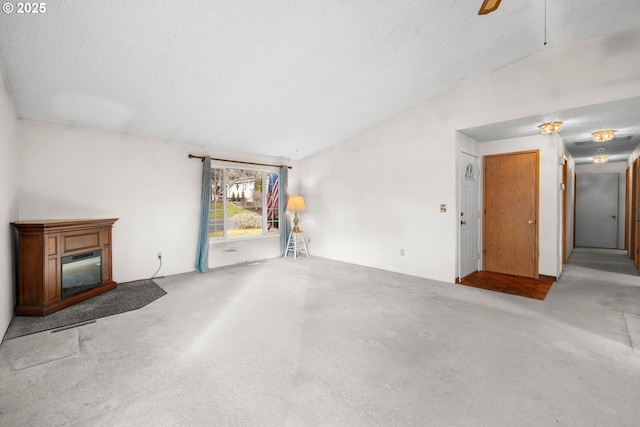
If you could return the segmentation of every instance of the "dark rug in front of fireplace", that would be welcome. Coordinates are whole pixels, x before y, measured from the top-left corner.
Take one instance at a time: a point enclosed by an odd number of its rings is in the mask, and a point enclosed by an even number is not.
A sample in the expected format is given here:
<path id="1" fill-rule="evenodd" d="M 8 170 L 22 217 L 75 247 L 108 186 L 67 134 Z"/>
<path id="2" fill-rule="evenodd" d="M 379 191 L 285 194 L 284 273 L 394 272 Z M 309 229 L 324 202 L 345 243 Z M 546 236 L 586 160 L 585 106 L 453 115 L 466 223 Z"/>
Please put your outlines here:
<path id="1" fill-rule="evenodd" d="M 117 288 L 62 310 L 45 317 L 14 316 L 5 335 L 4 340 L 58 328 L 71 327 L 100 318 L 139 309 L 163 296 L 167 293 L 150 279 L 117 284 Z"/>

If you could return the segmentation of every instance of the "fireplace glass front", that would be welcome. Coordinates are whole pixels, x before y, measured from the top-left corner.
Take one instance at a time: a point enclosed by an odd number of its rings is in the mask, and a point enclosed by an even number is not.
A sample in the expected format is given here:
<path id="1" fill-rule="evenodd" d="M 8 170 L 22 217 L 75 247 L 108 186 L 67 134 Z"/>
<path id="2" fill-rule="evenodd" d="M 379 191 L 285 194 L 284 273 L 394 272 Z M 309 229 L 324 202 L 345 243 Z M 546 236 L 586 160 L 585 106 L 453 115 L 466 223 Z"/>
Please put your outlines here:
<path id="1" fill-rule="evenodd" d="M 67 256 L 61 258 L 61 280 L 62 286 L 61 293 L 63 299 L 78 293 L 92 288 L 101 285 L 102 279 L 101 250 L 92 251 L 80 254 Z"/>

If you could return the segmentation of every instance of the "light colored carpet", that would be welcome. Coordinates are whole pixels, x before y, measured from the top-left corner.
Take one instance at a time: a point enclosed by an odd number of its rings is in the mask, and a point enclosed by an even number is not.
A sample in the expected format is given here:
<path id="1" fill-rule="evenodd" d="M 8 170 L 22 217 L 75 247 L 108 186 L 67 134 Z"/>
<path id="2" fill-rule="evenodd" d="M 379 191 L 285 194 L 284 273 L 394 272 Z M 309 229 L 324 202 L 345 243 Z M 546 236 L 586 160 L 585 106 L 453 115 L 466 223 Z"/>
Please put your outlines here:
<path id="1" fill-rule="evenodd" d="M 46 332 L 3 342 L 0 348 L 0 424 L 15 426 L 378 426 L 530 426 L 563 425 L 567 426 L 638 425 L 640 418 L 640 358 L 633 350 L 625 317 L 640 315 L 640 278 L 569 264 L 544 302 L 418 278 L 313 257 L 269 260 L 256 265 L 241 265 L 213 270 L 206 274 L 190 273 L 156 280 L 168 295 L 139 310 L 100 319 L 95 323 L 53 334 Z"/>

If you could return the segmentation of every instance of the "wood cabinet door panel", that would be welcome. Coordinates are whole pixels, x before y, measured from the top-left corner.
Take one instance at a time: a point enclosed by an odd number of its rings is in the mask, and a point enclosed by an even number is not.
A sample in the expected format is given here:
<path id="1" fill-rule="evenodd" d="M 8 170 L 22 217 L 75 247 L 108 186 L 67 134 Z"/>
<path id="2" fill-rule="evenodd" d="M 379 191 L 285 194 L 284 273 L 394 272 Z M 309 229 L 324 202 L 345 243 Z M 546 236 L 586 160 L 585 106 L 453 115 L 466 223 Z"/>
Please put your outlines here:
<path id="1" fill-rule="evenodd" d="M 56 301 L 60 299 L 61 288 L 60 281 L 60 267 L 59 258 L 55 257 L 47 260 L 46 268 L 47 272 L 45 279 L 45 286 L 46 302 L 48 303 Z"/>
<path id="2" fill-rule="evenodd" d="M 82 250 L 89 250 L 100 247 L 100 231 L 93 230 L 79 234 L 63 234 L 63 245 L 65 253 L 74 252 Z"/>

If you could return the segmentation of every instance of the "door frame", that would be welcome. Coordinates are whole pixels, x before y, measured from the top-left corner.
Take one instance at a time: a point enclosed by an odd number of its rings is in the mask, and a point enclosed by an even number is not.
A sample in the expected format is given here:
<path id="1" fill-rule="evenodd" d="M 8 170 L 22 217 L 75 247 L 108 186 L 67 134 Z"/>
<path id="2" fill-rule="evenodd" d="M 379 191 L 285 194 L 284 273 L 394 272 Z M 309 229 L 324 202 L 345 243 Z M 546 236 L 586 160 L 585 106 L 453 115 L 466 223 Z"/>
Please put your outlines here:
<path id="1" fill-rule="evenodd" d="M 624 217 L 624 249 L 628 251 L 629 249 L 629 222 L 630 196 L 629 192 L 630 184 L 630 171 L 631 167 L 630 166 L 625 169 L 625 188 L 624 192 L 625 194 Z"/>
<path id="2" fill-rule="evenodd" d="M 630 239 L 628 253 L 629 257 L 635 262 L 636 246 L 636 232 L 637 224 L 636 220 L 637 204 L 637 169 L 638 159 L 632 160 L 630 182 L 631 187 L 629 191 L 630 193 L 630 201 L 629 218 L 630 222 L 629 239 Z"/>
<path id="3" fill-rule="evenodd" d="M 634 251 L 632 255 L 632 258 L 637 269 L 640 269 L 640 256 L 639 254 L 640 238 L 640 165 L 639 158 L 636 158 L 633 163 L 633 178 L 634 187 L 632 197 L 633 210 L 632 217 L 634 232 Z"/>

